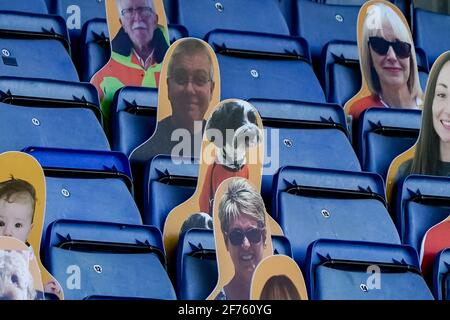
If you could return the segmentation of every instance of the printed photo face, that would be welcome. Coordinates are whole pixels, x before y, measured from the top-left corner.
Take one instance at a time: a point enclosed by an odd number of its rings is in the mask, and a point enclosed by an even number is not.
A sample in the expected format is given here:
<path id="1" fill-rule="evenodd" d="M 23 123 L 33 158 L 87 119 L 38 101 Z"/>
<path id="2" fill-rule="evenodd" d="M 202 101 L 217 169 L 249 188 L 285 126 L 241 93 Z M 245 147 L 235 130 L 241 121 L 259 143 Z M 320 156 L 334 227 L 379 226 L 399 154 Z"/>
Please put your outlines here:
<path id="1" fill-rule="evenodd" d="M 262 198 L 248 180 L 236 177 L 225 180 L 216 192 L 214 204 L 214 232 L 219 272 L 218 284 L 208 299 L 225 300 L 237 299 L 250 300 L 252 277 L 259 263 L 266 257 L 272 255 L 272 245 L 268 214 L 266 212 Z"/>
<path id="2" fill-rule="evenodd" d="M 40 259 L 40 248 L 43 225 L 45 217 L 46 193 L 45 177 L 42 168 L 35 158 L 25 153 L 12 151 L 4 153 L 0 155 L 0 238 L 6 245 L 0 248 L 12 249 L 23 248 L 33 257 L 32 262 L 34 273 L 39 274 L 40 290 L 42 297 L 44 292 L 56 295 L 59 299 L 63 299 L 63 292 L 59 284 L 45 268 Z M 42 289 L 42 283 L 46 284 Z"/>
<path id="3" fill-rule="evenodd" d="M 99 95 L 105 132 L 110 135 L 112 116 L 112 104 L 115 93 L 124 86 L 130 86 L 154 88 L 159 87 L 162 62 L 170 45 L 167 24 L 162 0 L 106 0 L 106 11 L 109 33 L 111 41 L 111 58 L 99 71 L 94 74 L 90 82 L 96 87 Z"/>
<path id="4" fill-rule="evenodd" d="M 369 107 L 381 107 L 411 109 L 418 109 L 422 107 L 423 94 L 420 83 L 415 50 L 411 32 L 404 16 L 396 6 L 386 1 L 374 0 L 367 2 L 361 7 L 358 18 L 358 45 L 362 78 L 362 85 L 359 92 L 344 105 L 345 112 L 357 121 L 361 113 Z"/>
<path id="5" fill-rule="evenodd" d="M 442 145 L 442 149 L 446 149 L 446 145 L 450 146 L 450 77 L 450 63 L 448 60 L 443 66 L 438 76 L 434 95 L 433 99 L 432 110 L 433 125 L 434 129 L 440 140 L 440 144 Z M 449 151 L 450 147 L 447 147 Z"/>
<path id="6" fill-rule="evenodd" d="M 251 290 L 251 300 L 308 300 L 306 285 L 301 271 L 296 262 L 290 257 L 282 255 L 273 255 L 267 257 L 259 263 L 253 275 Z"/>

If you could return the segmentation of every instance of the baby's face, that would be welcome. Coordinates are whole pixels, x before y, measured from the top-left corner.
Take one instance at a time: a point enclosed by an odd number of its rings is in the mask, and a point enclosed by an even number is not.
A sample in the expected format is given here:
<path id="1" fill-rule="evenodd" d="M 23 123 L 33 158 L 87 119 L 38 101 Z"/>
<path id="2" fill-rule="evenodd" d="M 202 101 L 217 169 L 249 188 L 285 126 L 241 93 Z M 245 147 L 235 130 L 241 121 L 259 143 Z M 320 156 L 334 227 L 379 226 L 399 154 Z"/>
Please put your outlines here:
<path id="1" fill-rule="evenodd" d="M 32 226 L 32 221 L 33 211 L 30 201 L 25 201 L 9 202 L 4 199 L 0 199 L 0 236 L 7 236 L 16 238 L 24 242 L 26 242 L 27 239 Z"/>

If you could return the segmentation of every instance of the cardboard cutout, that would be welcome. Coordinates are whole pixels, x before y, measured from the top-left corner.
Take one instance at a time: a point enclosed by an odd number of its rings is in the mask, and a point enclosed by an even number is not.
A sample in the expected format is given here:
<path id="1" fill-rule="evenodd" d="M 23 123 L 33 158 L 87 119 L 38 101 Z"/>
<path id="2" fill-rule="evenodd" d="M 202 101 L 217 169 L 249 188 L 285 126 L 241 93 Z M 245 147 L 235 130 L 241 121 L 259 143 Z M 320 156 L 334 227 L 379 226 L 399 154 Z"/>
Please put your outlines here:
<path id="1" fill-rule="evenodd" d="M 425 279 L 430 280 L 433 272 L 433 267 L 436 255 L 443 250 L 450 247 L 450 215 L 448 218 L 429 229 L 426 233 L 422 241 L 420 253 L 421 270 L 423 275 Z"/>
<path id="2" fill-rule="evenodd" d="M 220 77 L 219 68 L 216 56 L 211 47 L 204 41 L 193 38 L 186 38 L 176 41 L 169 49 L 162 65 L 160 86 L 158 92 L 157 125 L 154 133 L 150 138 L 132 151 L 129 158 L 132 166 L 135 189 L 135 199 L 138 204 L 142 204 L 144 195 L 142 194 L 145 166 L 150 159 L 159 154 L 170 154 L 186 157 L 186 161 L 191 161 L 191 157 L 199 158 L 202 138 L 202 129 L 211 111 L 220 102 Z"/>
<path id="3" fill-rule="evenodd" d="M 406 20 L 402 13 L 396 6 L 389 2 L 380 0 L 367 1 L 361 8 L 359 12 L 357 26 L 357 41 L 359 50 L 362 85 L 360 91 L 346 103 L 344 109 L 346 114 L 352 116 L 354 123 L 358 120 L 361 113 L 366 109 L 372 107 L 421 108 L 422 90 L 420 86 L 415 50 L 411 33 Z"/>
<path id="4" fill-rule="evenodd" d="M 187 157 L 199 157 L 202 138 L 202 129 L 204 122 L 209 117 L 211 110 L 220 102 L 220 74 L 216 55 L 210 46 L 202 40 L 193 38 L 184 38 L 177 41 L 169 48 L 162 64 L 161 79 L 158 93 L 157 126 L 153 135 L 146 141 L 132 151 L 130 158 L 132 164 L 144 163 L 158 154 L 170 154 Z"/>
<path id="5" fill-rule="evenodd" d="M 104 119 L 105 130 L 109 131 L 111 106 L 115 92 L 124 86 L 138 86 L 158 88 L 162 62 L 169 45 L 168 29 L 162 0 L 105 0 L 108 27 L 111 41 L 111 57 L 107 64 L 92 77 L 91 82 L 98 90 Z"/>
<path id="6" fill-rule="evenodd" d="M 41 275 L 34 253 L 25 243 L 15 238 L 0 236 L 0 300 L 43 300 L 43 287 Z"/>
<path id="7" fill-rule="evenodd" d="M 21 152 L 12 151 L 4 153 L 0 155 L 0 192 L 5 194 L 0 199 L 0 216 L 5 222 L 3 227 L 0 227 L 0 236 L 9 236 L 14 237 L 28 244 L 33 252 L 41 273 L 44 286 L 45 292 L 56 295 L 59 299 L 63 299 L 63 293 L 61 287 L 51 274 L 46 270 L 41 261 L 40 256 L 40 244 L 45 212 L 46 196 L 46 187 L 44 174 L 41 165 L 31 156 Z M 8 230 L 6 222 L 15 222 L 10 219 L 20 219 L 20 229 L 14 228 Z M 20 206 L 20 210 L 17 210 L 17 206 Z M 20 189 L 20 193 L 15 191 Z M 34 202 L 34 212 L 32 208 Z M 7 202 L 3 199 L 9 199 Z M 32 194 L 34 193 L 34 201 Z"/>
<path id="8" fill-rule="evenodd" d="M 258 192 L 261 188 L 261 181 L 264 143 L 262 129 L 262 121 L 256 109 L 246 101 L 235 99 L 229 99 L 223 101 L 215 108 L 207 122 L 202 144 L 198 181 L 196 190 L 192 197 L 182 204 L 173 209 L 169 214 L 164 225 L 164 244 L 170 267 L 175 260 L 175 253 L 180 233 L 192 228 L 211 225 L 211 220 L 214 197 L 218 187 L 225 179 L 233 177 L 242 177 L 249 180 Z M 282 231 L 278 224 L 269 216 L 268 221 L 274 234 L 281 235 Z"/>
<path id="9" fill-rule="evenodd" d="M 262 198 L 257 190 L 247 179 L 237 177 L 228 179 L 221 183 L 215 195 L 213 220 L 214 218 L 214 234 L 216 246 L 216 254 L 218 265 L 218 282 L 216 287 L 207 300 L 249 300 L 253 273 L 259 263 L 266 257 L 272 255 L 271 231 L 269 221 L 269 216 L 266 212 Z"/>
<path id="10" fill-rule="evenodd" d="M 423 107 L 421 128 L 418 140 L 414 146 L 393 160 L 388 171 L 387 182 L 387 191 L 388 201 L 392 201 L 393 189 L 398 181 L 413 173 L 418 174 L 441 176 L 450 176 L 450 136 L 449 132 L 450 96 L 450 50 L 440 55 L 433 65 L 428 78 Z"/>
<path id="11" fill-rule="evenodd" d="M 306 285 L 301 271 L 295 261 L 289 257 L 284 255 L 274 255 L 266 258 L 258 265 L 253 275 L 251 291 L 251 300 L 308 300 Z"/>

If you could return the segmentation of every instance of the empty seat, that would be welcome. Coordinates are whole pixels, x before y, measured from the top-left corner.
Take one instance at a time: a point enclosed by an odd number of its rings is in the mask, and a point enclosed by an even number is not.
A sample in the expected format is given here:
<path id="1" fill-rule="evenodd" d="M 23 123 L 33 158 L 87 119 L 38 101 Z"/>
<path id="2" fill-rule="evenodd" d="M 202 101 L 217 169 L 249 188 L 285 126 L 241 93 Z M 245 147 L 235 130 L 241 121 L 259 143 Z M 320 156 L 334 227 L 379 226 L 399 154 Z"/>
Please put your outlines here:
<path id="1" fill-rule="evenodd" d="M 421 110 L 408 110 L 392 108 L 371 108 L 364 111 L 361 116 L 359 122 L 359 132 L 357 136 L 358 154 L 362 165 L 363 171 L 377 172 L 385 179 L 388 169 L 393 159 L 414 145 L 418 138 L 421 126 Z"/>
<path id="2" fill-rule="evenodd" d="M 273 194 L 272 187 L 273 177 L 280 167 L 290 165 L 309 167 L 355 171 L 360 171 L 359 162 L 348 139 L 343 109 L 339 105 L 306 103 L 291 101 L 252 99 L 250 101 L 258 110 L 261 116 L 265 130 L 265 155 L 262 183 L 262 195 L 266 202 L 266 207 L 270 210 L 270 200 Z"/>
<path id="3" fill-rule="evenodd" d="M 413 32 L 415 45 L 425 51 L 428 59 L 429 66 L 431 66 L 440 54 L 450 49 L 450 40 L 446 37 L 442 37 L 442 30 L 448 30 L 450 27 L 450 16 L 417 8 L 415 7 L 413 17 Z"/>
<path id="4" fill-rule="evenodd" d="M 0 74 L 3 76 L 11 76 L 37 78 L 44 78 L 58 80 L 75 81 L 79 80 L 77 73 L 69 54 L 70 51 L 68 35 L 64 20 L 60 17 L 47 15 L 4 11 L 0 13 L 0 41 L 2 49 L 2 63 L 0 63 Z"/>
<path id="5" fill-rule="evenodd" d="M 176 299 L 176 295 L 165 268 L 165 258 L 163 249 L 161 232 L 155 227 L 91 222 L 82 222 L 67 220 L 58 220 L 51 225 L 47 247 L 48 262 L 47 266 L 50 271 L 63 287 L 66 299 L 88 299 L 92 297 L 121 297 L 129 299 L 137 298 L 156 299 Z"/>
<path id="6" fill-rule="evenodd" d="M 356 42 L 357 20 L 360 6 L 336 5 L 330 5 L 318 3 L 311 1 L 301 0 L 297 0 L 294 14 L 295 34 L 305 38 L 309 44 L 312 58 L 317 61 L 320 57 L 323 49 L 328 42 L 338 40 L 346 40 Z"/>
<path id="7" fill-rule="evenodd" d="M 80 38 L 84 24 L 91 19 L 99 18 L 106 19 L 105 1 L 79 0 L 52 0 L 53 2 L 51 9 L 51 12 L 64 18 L 70 36 L 73 59 L 78 67 L 82 64 L 80 48 L 81 43 Z"/>
<path id="8" fill-rule="evenodd" d="M 144 199 L 144 210 L 143 218 L 144 224 L 154 225 L 163 230 L 164 225 L 166 218 L 172 209 L 181 204 L 191 197 L 194 193 L 197 185 L 197 179 L 199 167 L 198 163 L 194 163 L 190 158 L 177 158 L 166 155 L 158 155 L 148 162 L 145 172 Z"/>
<path id="9" fill-rule="evenodd" d="M 433 276 L 433 292 L 436 299 L 443 300 L 450 300 L 450 248 L 442 251 L 437 255 L 434 263 Z"/>
<path id="10" fill-rule="evenodd" d="M 185 26 L 191 37 L 204 38 L 208 32 L 217 29 L 258 32 L 289 35 L 289 30 L 285 20 L 276 2 L 272 0 L 248 0 L 244 1 L 236 0 L 226 0 L 218 2 L 207 0 L 199 0 L 195 1 L 187 0 L 176 0 L 172 7 L 176 13 L 176 21 L 171 21 L 171 23 L 177 23 Z"/>
<path id="11" fill-rule="evenodd" d="M 334 41 L 326 44 L 323 50 L 321 66 L 322 74 L 322 81 L 324 85 L 327 101 L 331 103 L 336 103 L 342 106 L 360 90 L 361 86 L 361 73 L 360 69 L 358 48 L 356 42 L 348 41 Z"/>
<path id="12" fill-rule="evenodd" d="M 181 235 L 178 243 L 177 254 L 176 284 L 178 300 L 203 300 L 207 298 L 215 288 L 218 279 L 218 275 L 214 235 L 213 230 L 201 229 L 190 229 Z M 287 238 L 280 236 L 272 236 L 272 243 L 275 254 L 283 254 L 289 256 L 290 246 Z"/>
<path id="13" fill-rule="evenodd" d="M 425 89 L 426 87 L 427 82 L 430 69 L 429 62 L 428 64 L 428 59 L 425 52 L 422 48 L 415 48 L 416 52 L 416 58 L 419 76 L 419 80 L 422 88 Z"/>
<path id="14" fill-rule="evenodd" d="M 79 67 L 81 80 L 89 83 L 93 75 L 105 65 L 110 57 L 111 53 L 108 25 L 106 19 L 96 18 L 86 22 L 83 26 L 80 37 L 80 45 L 81 63 Z"/>
<path id="15" fill-rule="evenodd" d="M 183 300 L 204 300 L 211 294 L 217 283 L 218 273 L 216 257 L 214 236 L 212 230 L 200 229 L 191 229 L 182 234 L 178 243 L 177 256 L 177 275 L 176 286 L 178 299 Z"/>
<path id="16" fill-rule="evenodd" d="M 418 258 L 415 250 L 409 246 L 364 242 L 329 240 L 319 240 L 310 245 L 308 252 L 307 270 L 305 273 L 309 287 L 309 297 L 314 300 L 433 300 L 432 295 L 420 273 Z"/>
<path id="17" fill-rule="evenodd" d="M 366 241 L 400 244 L 400 239 L 394 224 L 386 208 L 384 197 L 384 185 L 382 180 L 377 174 L 351 172 L 293 167 L 285 167 L 279 170 L 276 183 L 275 208 L 273 212 L 285 235 L 292 244 L 294 257 L 299 265 L 304 265 L 306 253 L 309 244 L 321 238 L 332 239 Z"/>
<path id="18" fill-rule="evenodd" d="M 248 99 L 252 98 L 283 99 L 317 102 L 325 102 L 325 97 L 323 91 L 310 63 L 308 46 L 304 39 L 285 36 L 275 36 L 258 33 L 247 33 L 232 31 L 217 31 L 209 34 L 207 40 L 217 54 L 221 76 L 221 99 L 233 98 Z"/>
<path id="19" fill-rule="evenodd" d="M 8 77 L 1 77 L 0 82 L 0 131 L 3 138 L 0 147 L 1 152 L 23 149 L 30 146 L 43 147 L 51 147 L 94 150 L 109 150 L 109 144 L 101 126 L 101 115 L 98 103 L 98 97 L 93 86 L 89 84 L 37 79 L 24 79 Z"/>
<path id="20" fill-rule="evenodd" d="M 116 94 L 112 104 L 112 149 L 122 152 L 129 156 L 134 149 L 151 137 L 156 127 L 157 118 L 158 90 L 154 88 L 134 87 L 122 87 Z"/>
<path id="21" fill-rule="evenodd" d="M 409 175 L 399 187 L 399 191 L 397 195 L 395 210 L 396 210 L 396 221 L 402 242 L 412 246 L 419 252 L 423 238 L 427 230 L 445 219 L 449 216 L 450 204 L 450 187 L 449 189 L 450 178 L 418 175 Z"/>
<path id="22" fill-rule="evenodd" d="M 53 222 L 60 219 L 65 219 L 133 224 L 142 224 L 141 216 L 132 196 L 132 185 L 130 165 L 126 156 L 117 152 L 104 152 L 56 149 L 31 148 L 26 151 L 38 160 L 43 168 L 46 179 L 46 192 L 47 196 L 45 220 L 44 221 L 41 246 L 46 242 L 48 226 Z"/>
<path id="23" fill-rule="evenodd" d="M 5 11 L 17 11 L 22 12 L 29 13 L 48 14 L 48 9 L 45 0 L 20 1 L 0 0 L 0 10 Z"/>
<path id="24" fill-rule="evenodd" d="M 171 44 L 178 40 L 179 39 L 184 38 L 189 36 L 188 30 L 182 25 L 172 24 L 168 24 L 169 39 Z"/>

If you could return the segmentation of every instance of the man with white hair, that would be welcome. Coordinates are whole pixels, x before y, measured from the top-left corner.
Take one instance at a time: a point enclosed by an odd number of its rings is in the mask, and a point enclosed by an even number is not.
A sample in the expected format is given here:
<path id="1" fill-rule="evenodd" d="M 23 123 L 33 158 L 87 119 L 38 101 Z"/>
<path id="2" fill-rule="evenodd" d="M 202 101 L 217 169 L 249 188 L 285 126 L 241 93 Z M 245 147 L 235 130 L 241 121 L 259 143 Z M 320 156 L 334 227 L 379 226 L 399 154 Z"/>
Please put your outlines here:
<path id="1" fill-rule="evenodd" d="M 152 0 L 116 0 L 117 7 L 121 28 L 111 43 L 112 49 L 112 53 L 110 61 L 93 77 L 91 81 L 97 88 L 101 102 L 101 108 L 103 112 L 105 128 L 108 134 L 110 122 L 110 108 L 115 92 L 124 86 L 140 86 L 157 88 L 159 85 L 159 79 L 163 58 L 169 46 L 167 32 L 164 32 L 162 26 L 158 25 L 158 15 L 155 10 Z"/>

